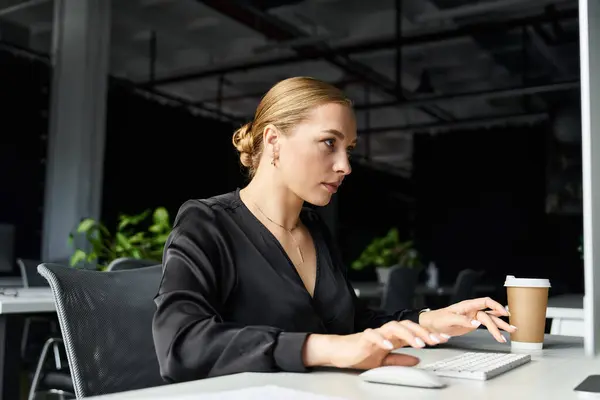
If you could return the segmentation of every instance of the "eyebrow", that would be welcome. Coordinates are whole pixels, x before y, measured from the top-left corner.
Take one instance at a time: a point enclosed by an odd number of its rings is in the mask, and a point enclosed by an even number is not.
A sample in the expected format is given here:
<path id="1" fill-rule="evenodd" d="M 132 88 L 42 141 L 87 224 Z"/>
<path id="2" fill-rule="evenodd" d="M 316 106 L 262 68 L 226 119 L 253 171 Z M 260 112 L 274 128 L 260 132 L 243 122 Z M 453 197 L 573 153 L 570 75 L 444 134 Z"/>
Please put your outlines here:
<path id="1" fill-rule="evenodd" d="M 322 132 L 330 133 L 334 135 L 340 139 L 340 140 L 344 140 L 345 136 L 341 131 L 334 129 L 327 129 Z M 350 144 L 352 145 L 356 145 L 357 141 L 357 139 L 356 139 Z"/>

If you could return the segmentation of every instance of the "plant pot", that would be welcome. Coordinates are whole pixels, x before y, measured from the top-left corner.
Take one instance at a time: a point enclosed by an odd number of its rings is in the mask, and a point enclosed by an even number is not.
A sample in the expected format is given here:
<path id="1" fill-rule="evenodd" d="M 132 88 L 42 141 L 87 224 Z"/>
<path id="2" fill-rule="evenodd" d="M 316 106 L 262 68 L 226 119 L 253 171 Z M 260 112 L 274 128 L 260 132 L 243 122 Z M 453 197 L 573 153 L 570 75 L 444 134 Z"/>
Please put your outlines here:
<path id="1" fill-rule="evenodd" d="M 376 267 L 376 270 L 378 281 L 381 285 L 386 285 L 386 284 L 389 279 L 389 278 L 391 267 Z"/>

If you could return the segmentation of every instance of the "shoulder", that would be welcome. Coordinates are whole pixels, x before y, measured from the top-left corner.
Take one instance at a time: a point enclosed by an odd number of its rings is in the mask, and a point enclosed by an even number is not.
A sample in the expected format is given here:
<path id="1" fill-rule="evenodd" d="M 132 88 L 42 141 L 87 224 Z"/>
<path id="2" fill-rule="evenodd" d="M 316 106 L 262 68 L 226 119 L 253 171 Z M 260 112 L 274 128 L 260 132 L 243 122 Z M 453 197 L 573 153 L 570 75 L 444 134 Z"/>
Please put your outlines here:
<path id="1" fill-rule="evenodd" d="M 180 207 L 176 215 L 173 225 L 173 236 L 177 236 L 183 233 L 188 233 L 202 231 L 213 231 L 219 227 L 221 220 L 239 206 L 235 192 L 231 192 L 203 199 L 191 199 L 184 202 Z"/>

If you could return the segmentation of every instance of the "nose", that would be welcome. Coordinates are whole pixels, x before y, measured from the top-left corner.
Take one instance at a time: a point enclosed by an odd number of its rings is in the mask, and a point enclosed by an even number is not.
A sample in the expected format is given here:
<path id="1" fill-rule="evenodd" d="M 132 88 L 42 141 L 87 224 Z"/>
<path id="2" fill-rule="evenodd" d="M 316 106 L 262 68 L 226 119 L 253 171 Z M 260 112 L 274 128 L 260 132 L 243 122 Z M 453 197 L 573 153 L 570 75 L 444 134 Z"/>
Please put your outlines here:
<path id="1" fill-rule="evenodd" d="M 336 161 L 334 168 L 335 171 L 345 176 L 346 175 L 350 174 L 352 170 L 350 163 L 348 154 L 344 151 L 343 153 Z"/>

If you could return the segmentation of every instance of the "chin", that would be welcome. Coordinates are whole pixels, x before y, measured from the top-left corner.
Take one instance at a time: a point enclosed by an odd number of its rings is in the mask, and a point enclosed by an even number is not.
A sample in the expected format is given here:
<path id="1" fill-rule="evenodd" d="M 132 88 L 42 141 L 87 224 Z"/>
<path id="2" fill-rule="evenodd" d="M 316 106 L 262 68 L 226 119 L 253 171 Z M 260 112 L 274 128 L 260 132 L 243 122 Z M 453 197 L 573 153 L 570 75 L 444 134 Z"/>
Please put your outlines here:
<path id="1" fill-rule="evenodd" d="M 303 199 L 307 202 L 316 206 L 323 207 L 329 204 L 331 200 L 332 196 L 331 194 L 327 193 L 312 193 Z"/>

